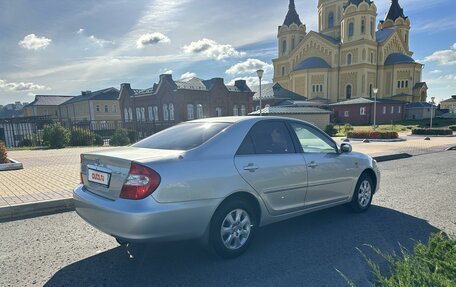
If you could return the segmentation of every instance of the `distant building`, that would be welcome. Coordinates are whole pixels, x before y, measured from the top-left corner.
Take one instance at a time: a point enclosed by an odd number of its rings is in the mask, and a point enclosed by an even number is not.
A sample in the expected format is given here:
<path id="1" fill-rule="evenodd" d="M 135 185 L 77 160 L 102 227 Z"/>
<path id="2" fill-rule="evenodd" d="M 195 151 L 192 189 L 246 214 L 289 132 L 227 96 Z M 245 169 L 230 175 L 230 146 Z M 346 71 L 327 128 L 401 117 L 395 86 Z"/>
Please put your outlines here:
<path id="1" fill-rule="evenodd" d="M 236 81 L 234 85 L 225 85 L 223 78 L 215 78 L 208 80 L 202 80 L 196 77 L 174 81 L 170 74 L 164 74 L 160 76 L 158 84 L 154 84 L 151 88 L 140 90 L 131 88 L 130 83 L 122 84 L 120 90 L 120 105 L 124 126 L 139 131 L 141 136 L 143 136 L 159 131 L 183 121 L 209 117 L 213 117 L 247 115 L 253 109 L 252 99 L 254 94 L 243 79 Z"/>
<path id="2" fill-rule="evenodd" d="M 26 117 L 39 116 L 46 116 L 51 118 L 55 120 L 60 120 L 60 115 L 59 106 L 67 101 L 71 100 L 74 96 L 50 95 L 36 95 L 34 101 L 27 105 L 22 109 L 22 116 Z"/>
<path id="3" fill-rule="evenodd" d="M 284 88 L 301 95 L 313 101 L 317 99 L 326 99 L 328 104 L 358 98 L 374 98 L 373 88 L 378 88 L 378 98 L 417 102 L 426 101 L 427 93 L 427 86 L 422 80 L 423 65 L 412 58 L 413 53 L 410 49 L 410 39 L 411 19 L 406 16 L 398 0 L 393 0 L 384 19 L 377 25 L 377 7 L 373 0 L 319 0 L 316 12 L 318 16 L 318 30 L 307 32 L 305 23 L 301 22 L 294 0 L 290 0 L 288 12 L 282 25 L 278 27 L 278 56 L 273 60 L 274 72 L 273 81 L 278 83 Z"/>
<path id="4" fill-rule="evenodd" d="M 451 98 L 440 102 L 440 109 L 443 110 L 448 110 L 449 113 L 456 113 L 456 95 L 453 95 Z"/>
<path id="5" fill-rule="evenodd" d="M 83 91 L 80 96 L 76 96 L 60 105 L 59 108 L 62 122 L 77 123 L 85 122 L 94 125 L 104 124 L 117 126 L 117 125 L 121 120 L 121 112 L 119 104 L 119 90 L 112 87 L 101 90 L 92 92 L 90 91 Z"/>
<path id="6" fill-rule="evenodd" d="M 306 97 L 302 96 L 282 87 L 279 83 L 270 83 L 261 85 L 261 90 L 262 108 L 269 106 L 274 106 L 286 100 L 299 101 L 306 101 L 307 99 Z M 255 108 L 254 107 L 255 111 L 260 109 L 260 87 L 256 86 L 250 87 L 254 93 L 253 100 Z"/>
<path id="7" fill-rule="evenodd" d="M 405 108 L 406 114 L 406 119 L 418 120 L 425 119 L 430 119 L 431 117 L 431 113 L 432 111 L 432 116 L 435 117 L 437 107 L 434 105 L 430 103 L 426 102 L 416 102 L 418 103 L 413 103 L 407 104 Z"/>
<path id="8" fill-rule="evenodd" d="M 4 105 L 0 105 L 0 118 L 13 118 L 20 117 L 22 114 L 22 110 L 24 106 L 28 105 L 28 103 L 26 102 L 21 103 L 20 101 L 16 101 L 15 103 Z"/>
<path id="9" fill-rule="evenodd" d="M 334 123 L 343 124 L 345 123 L 361 125 L 372 125 L 374 121 L 374 100 L 369 98 L 359 98 L 332 104 L 329 105 L 331 110 L 334 112 L 332 122 Z M 384 124 L 401 121 L 405 118 L 405 102 L 401 101 L 385 99 L 377 99 L 376 106 L 376 124 Z"/>

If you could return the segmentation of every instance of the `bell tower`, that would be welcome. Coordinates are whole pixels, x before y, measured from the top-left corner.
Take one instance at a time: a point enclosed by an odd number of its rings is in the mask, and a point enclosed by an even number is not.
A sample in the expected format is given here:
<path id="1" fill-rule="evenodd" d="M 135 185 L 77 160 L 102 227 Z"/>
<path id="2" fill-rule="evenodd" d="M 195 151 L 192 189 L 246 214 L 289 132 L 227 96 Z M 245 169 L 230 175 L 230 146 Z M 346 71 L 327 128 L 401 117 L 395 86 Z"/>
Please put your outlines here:
<path id="1" fill-rule="evenodd" d="M 385 20 L 380 22 L 380 28 L 382 29 L 395 27 L 400 31 L 402 40 L 409 51 L 409 41 L 410 25 L 410 21 L 408 17 L 404 15 L 403 9 L 400 5 L 398 0 L 392 0 L 390 8 L 386 16 Z"/>
<path id="2" fill-rule="evenodd" d="M 278 27 L 278 58 L 286 56 L 290 54 L 302 40 L 306 34 L 306 26 L 302 23 L 298 14 L 296 10 L 295 2 L 294 0 L 290 0 L 288 12 L 284 21 L 282 25 Z"/>

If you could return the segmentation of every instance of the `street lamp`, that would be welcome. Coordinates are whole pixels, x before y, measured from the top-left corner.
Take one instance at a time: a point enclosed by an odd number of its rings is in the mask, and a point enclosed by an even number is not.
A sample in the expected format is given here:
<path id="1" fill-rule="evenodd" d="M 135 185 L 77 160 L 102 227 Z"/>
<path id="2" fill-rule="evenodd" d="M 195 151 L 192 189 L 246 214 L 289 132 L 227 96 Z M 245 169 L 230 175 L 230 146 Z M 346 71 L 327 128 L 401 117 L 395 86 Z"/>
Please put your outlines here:
<path id="1" fill-rule="evenodd" d="M 433 120 L 433 115 L 434 103 L 435 97 L 431 97 L 431 116 L 430 123 L 430 127 L 432 130 Z"/>
<path id="2" fill-rule="evenodd" d="M 262 116 L 262 95 L 261 86 L 261 82 L 264 72 L 264 70 L 260 69 L 256 71 L 258 72 L 257 73 L 259 80 L 259 86 L 260 102 L 260 116 Z"/>
<path id="3" fill-rule="evenodd" d="M 374 109 L 373 126 L 373 130 L 377 129 L 376 128 L 376 108 L 377 98 L 378 88 L 373 88 L 374 98 Z"/>

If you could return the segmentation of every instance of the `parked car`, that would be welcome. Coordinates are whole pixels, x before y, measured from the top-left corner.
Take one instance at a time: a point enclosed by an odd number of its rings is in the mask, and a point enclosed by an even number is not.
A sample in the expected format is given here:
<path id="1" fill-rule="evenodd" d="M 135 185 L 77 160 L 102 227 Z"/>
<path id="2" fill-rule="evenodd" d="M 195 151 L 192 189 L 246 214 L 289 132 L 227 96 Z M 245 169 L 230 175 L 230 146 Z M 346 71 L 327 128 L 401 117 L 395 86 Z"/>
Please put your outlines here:
<path id="1" fill-rule="evenodd" d="M 309 123 L 294 119 L 275 117 L 221 117 L 204 119 L 182 123 L 151 136 L 131 146 L 90 153 L 81 154 L 81 184 L 74 189 L 74 200 L 77 213 L 91 225 L 123 242 L 165 241 L 198 238 L 207 238 L 206 242 L 222 257 L 228 258 L 240 255 L 248 248 L 258 227 L 314 211 L 347 203 L 356 212 L 366 211 L 370 205 L 374 194 L 379 188 L 380 174 L 376 162 L 370 156 L 352 151 L 351 146 L 344 143 L 340 147 L 328 135 Z"/>

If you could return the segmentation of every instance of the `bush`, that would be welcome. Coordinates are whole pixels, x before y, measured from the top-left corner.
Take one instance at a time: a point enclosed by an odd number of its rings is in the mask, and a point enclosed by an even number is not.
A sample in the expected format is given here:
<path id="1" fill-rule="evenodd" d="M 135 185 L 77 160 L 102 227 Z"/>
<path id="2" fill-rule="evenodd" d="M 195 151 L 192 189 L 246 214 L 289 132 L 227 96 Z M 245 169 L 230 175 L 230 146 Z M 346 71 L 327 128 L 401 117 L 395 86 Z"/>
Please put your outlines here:
<path id="1" fill-rule="evenodd" d="M 326 126 L 325 132 L 330 136 L 335 136 L 338 132 L 338 130 L 334 128 L 334 125 L 330 124 Z"/>
<path id="2" fill-rule="evenodd" d="M 43 137 L 43 141 L 45 145 L 49 146 L 51 148 L 63 148 L 68 145 L 69 141 L 70 143 L 70 138 L 71 134 L 69 130 L 63 127 L 59 124 L 51 124 L 53 125 L 48 125 L 44 127 Z"/>
<path id="3" fill-rule="evenodd" d="M 98 134 L 95 134 L 95 140 L 94 144 L 97 146 L 102 146 L 104 145 L 104 141 L 102 136 Z"/>
<path id="4" fill-rule="evenodd" d="M 138 132 L 134 130 L 128 130 L 128 135 L 130 142 L 130 143 L 134 143 L 138 141 Z"/>
<path id="5" fill-rule="evenodd" d="M 347 135 L 348 138 L 373 139 L 396 139 L 399 137 L 397 132 L 387 131 L 370 131 L 366 130 L 368 131 L 357 131 L 349 132 Z"/>
<path id="6" fill-rule="evenodd" d="M 128 135 L 128 131 L 125 129 L 120 128 L 116 130 L 110 141 L 110 145 L 113 146 L 124 146 L 130 144 L 130 139 Z"/>
<path id="7" fill-rule="evenodd" d="M 23 140 L 19 142 L 18 146 L 21 147 L 30 147 L 34 146 L 33 141 L 30 139 L 23 139 Z"/>
<path id="8" fill-rule="evenodd" d="M 412 130 L 412 134 L 417 135 L 452 135 L 453 133 L 454 132 L 450 129 L 438 129 L 420 128 L 416 128 Z"/>
<path id="9" fill-rule="evenodd" d="M 7 152 L 6 148 L 4 144 L 0 143 L 0 164 L 6 163 L 8 162 L 7 157 Z"/>
<path id="10" fill-rule="evenodd" d="M 351 126 L 353 125 L 347 124 L 346 123 L 342 129 L 342 132 L 347 135 L 349 132 L 353 131 L 354 128 Z"/>
<path id="11" fill-rule="evenodd" d="M 449 126 L 449 129 L 453 131 L 456 131 L 456 125 L 453 125 Z"/>
<path id="12" fill-rule="evenodd" d="M 96 137 L 94 133 L 87 129 L 77 127 L 71 130 L 71 139 L 70 144 L 73 146 L 91 146 L 94 144 Z"/>
<path id="13" fill-rule="evenodd" d="M 456 240 L 441 233 L 432 234 L 427 245 L 419 242 L 415 246 L 411 254 L 405 247 L 400 246 L 401 254 L 385 254 L 373 246 L 369 246 L 372 250 L 383 258 L 389 266 L 390 273 L 384 276 L 381 271 L 380 266 L 366 256 L 362 251 L 358 250 L 364 258 L 371 269 L 375 279 L 372 286 L 388 287 L 405 286 L 438 286 L 445 287 L 456 286 Z M 345 279 L 350 286 L 356 286 L 353 282 L 338 270 L 337 270 Z"/>

